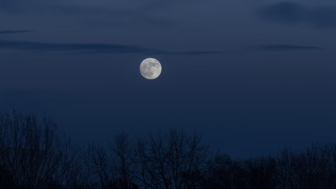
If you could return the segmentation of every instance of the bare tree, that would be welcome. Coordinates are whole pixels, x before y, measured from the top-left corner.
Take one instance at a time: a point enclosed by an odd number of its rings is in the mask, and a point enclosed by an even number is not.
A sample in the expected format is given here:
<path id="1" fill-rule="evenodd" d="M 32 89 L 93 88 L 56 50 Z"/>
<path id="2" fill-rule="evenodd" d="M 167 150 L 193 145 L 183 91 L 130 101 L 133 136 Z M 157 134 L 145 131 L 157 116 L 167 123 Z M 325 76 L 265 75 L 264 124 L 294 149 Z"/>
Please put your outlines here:
<path id="1" fill-rule="evenodd" d="M 115 187 L 113 188 L 128 189 L 134 189 L 138 188 L 137 184 L 135 184 L 135 181 L 133 176 L 132 176 L 136 171 L 135 158 L 134 160 L 135 153 L 134 149 L 135 149 L 134 141 L 130 141 L 128 133 L 122 132 L 118 134 L 115 137 L 113 142 L 109 142 L 109 148 L 112 156 L 113 168 L 115 172 L 115 176 L 117 179 L 114 183 Z"/>
<path id="2" fill-rule="evenodd" d="M 296 155 L 295 162 L 293 165 L 293 171 L 297 179 L 297 183 L 299 183 L 300 188 L 308 189 L 319 188 L 324 188 L 328 189 L 331 188 L 335 188 L 335 169 L 335 165 L 333 162 L 333 150 L 331 145 L 327 144 L 323 146 L 318 143 L 313 143 L 311 147 L 306 148 L 306 150 L 302 151 Z"/>
<path id="3" fill-rule="evenodd" d="M 63 167 L 62 170 L 60 168 L 62 164 L 71 164 L 73 161 L 73 154 L 69 153 L 72 147 L 70 141 L 67 141 L 66 135 L 61 136 L 56 124 L 51 119 L 44 116 L 40 121 L 37 116 L 32 114 L 27 114 L 13 110 L 11 114 L 7 112 L 0 112 L 0 164 L 2 168 L 11 179 L 11 187 L 16 188 L 34 189 L 45 188 L 58 185 L 60 187 L 66 179 L 60 179 L 60 175 L 69 173 L 72 169 L 69 167 Z"/>
<path id="4" fill-rule="evenodd" d="M 106 149 L 104 147 L 95 145 L 94 143 L 93 143 L 88 146 L 84 159 L 86 160 L 84 161 L 85 167 L 85 171 L 83 170 L 88 187 L 93 189 L 98 188 L 106 189 L 109 188 L 109 183 L 113 181 L 113 174 L 111 166 L 111 159 L 108 154 Z"/>
<path id="5" fill-rule="evenodd" d="M 286 145 L 285 148 L 281 151 L 279 153 L 277 159 L 277 168 L 279 183 L 280 183 L 279 188 L 282 189 L 291 189 L 293 185 L 293 181 L 294 177 L 292 168 L 293 158 L 293 153 Z"/>
<path id="6" fill-rule="evenodd" d="M 276 162 L 275 158 L 274 158 L 270 156 L 266 157 L 262 157 L 246 160 L 244 162 L 245 169 L 247 173 L 248 181 L 247 185 L 251 188 L 266 189 L 272 189 L 277 187 L 278 185 L 277 171 L 276 166 Z"/>
<path id="7" fill-rule="evenodd" d="M 14 188 L 14 182 L 13 177 L 9 171 L 2 165 L 0 165 L 0 188 L 3 188 L 10 189 Z M 3 162 L 2 160 L 1 162 Z"/>
<path id="8" fill-rule="evenodd" d="M 230 189 L 233 185 L 233 162 L 229 156 L 225 154 L 221 155 L 218 155 L 212 160 L 208 162 L 208 174 L 206 177 L 206 184 L 205 182 L 203 188 L 220 189 Z"/>
<path id="9" fill-rule="evenodd" d="M 209 146 L 202 144 L 200 136 L 195 133 L 188 135 L 184 130 L 171 127 L 167 132 L 161 129 L 151 132 L 145 137 L 139 137 L 132 141 L 124 131 L 115 136 L 113 141 L 108 143 L 108 148 L 91 143 L 87 148 L 82 149 L 72 143 L 67 134 L 58 128 L 56 124 L 51 119 L 44 116 L 41 120 L 35 115 L 14 111 L 12 112 L 0 112 L 0 188 L 11 189 L 142 189 L 314 189 L 318 188 L 329 189 L 336 189 L 336 145 L 330 143 L 323 145 L 316 143 L 302 151 L 296 152 L 286 147 L 279 153 L 277 158 L 269 156 L 265 156 L 243 160 L 235 160 L 224 154 L 222 155 L 216 154 L 214 159 L 209 152 Z"/>
<path id="10" fill-rule="evenodd" d="M 132 144 L 125 132 L 123 132 L 120 134 L 115 136 L 114 141 L 108 143 L 108 148 L 101 146 L 96 145 L 93 143 L 89 145 L 84 156 L 84 167 L 83 172 L 85 180 L 86 185 L 90 188 L 94 189 L 98 188 L 105 189 L 136 189 L 139 187 L 132 181 L 134 180 L 131 176 L 132 169 L 136 168 L 134 165 L 134 150 L 131 148 Z"/>
<path id="11" fill-rule="evenodd" d="M 133 176 L 141 181 L 143 188 L 164 189 L 174 189 L 197 188 L 200 184 L 198 180 L 192 179 L 205 168 L 206 163 L 208 156 L 209 147 L 201 144 L 201 137 L 196 134 L 189 136 L 183 130 L 179 131 L 175 128 L 170 128 L 167 133 L 163 133 L 161 129 L 159 129 L 155 132 L 149 132 L 148 139 L 138 138 L 137 143 L 136 155 L 137 159 L 136 164 L 138 167 L 137 171 Z"/>

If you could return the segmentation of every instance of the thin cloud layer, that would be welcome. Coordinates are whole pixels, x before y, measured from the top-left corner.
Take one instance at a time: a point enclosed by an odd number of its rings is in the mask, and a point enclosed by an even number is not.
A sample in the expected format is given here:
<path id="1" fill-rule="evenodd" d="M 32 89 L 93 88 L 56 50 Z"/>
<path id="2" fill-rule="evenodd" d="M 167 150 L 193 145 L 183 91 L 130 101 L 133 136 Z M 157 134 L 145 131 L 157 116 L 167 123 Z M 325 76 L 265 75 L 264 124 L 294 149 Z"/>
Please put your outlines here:
<path id="1" fill-rule="evenodd" d="M 136 53 L 145 54 L 153 54 L 176 55 L 196 55 L 219 54 L 224 54 L 229 53 L 222 51 L 187 51 L 181 52 L 165 51 L 157 49 L 151 49 L 139 46 L 133 45 L 110 44 L 98 43 L 67 44 L 59 43 L 48 43 L 27 41 L 13 40 L 6 40 L 0 39 L 0 49 L 17 50 L 27 51 L 52 52 L 61 52 L 94 53 L 122 54 L 132 54 Z M 248 49 L 253 50 L 268 51 L 301 50 L 318 50 L 323 48 L 315 46 L 306 46 L 283 44 L 275 44 L 273 45 L 265 45 L 253 46 Z"/>
<path id="2" fill-rule="evenodd" d="M 304 24 L 320 29 L 331 29 L 336 28 L 336 7 L 326 7 L 328 6 L 323 7 L 309 8 L 294 2 L 281 2 L 276 4 L 265 7 L 257 11 L 257 16 L 265 21 L 276 23 L 293 24 Z"/>
<path id="3" fill-rule="evenodd" d="M 0 30 L 0 34 L 10 34 L 23 33 L 32 32 L 32 30 Z"/>
<path id="4" fill-rule="evenodd" d="M 33 9 L 38 8 L 35 0 L 0 0 L 0 13 L 6 13 L 19 14 L 23 12 L 26 12 L 26 10 L 30 10 Z"/>
<path id="5" fill-rule="evenodd" d="M 313 46 L 301 46 L 297 45 L 281 44 L 276 44 L 272 45 L 267 45 L 255 46 L 250 49 L 264 51 L 281 51 L 298 50 L 317 50 L 322 49 L 321 47 Z"/>
<path id="6" fill-rule="evenodd" d="M 153 0 L 148 2 L 147 2 L 140 6 L 139 5 L 139 9 L 144 10 L 152 10 L 165 9 L 176 6 L 181 6 L 186 5 L 195 4 L 203 2 L 208 2 L 212 0 L 177 0 L 161 1 Z"/>
<path id="7" fill-rule="evenodd" d="M 175 26 L 175 23 L 174 23 L 168 19 L 158 18 L 144 14 L 147 12 L 140 9 L 128 8 L 118 8 L 120 9 L 106 7 L 102 7 L 92 6 L 63 4 L 57 1 L 28 0 L 0 0 L 0 13 L 4 13 L 12 15 L 34 14 L 36 15 L 47 14 L 51 13 L 56 14 L 73 16 L 77 16 L 81 18 L 86 21 L 89 19 L 98 20 L 106 24 L 117 23 L 121 22 L 127 24 L 132 25 L 140 23 L 152 26 L 166 27 Z"/>
<path id="8" fill-rule="evenodd" d="M 88 16 L 92 18 L 92 17 L 97 18 L 101 18 L 100 21 L 105 20 L 108 18 L 110 18 L 105 22 L 108 23 L 112 21 L 123 21 L 123 23 L 137 23 L 146 24 L 154 26 L 174 26 L 175 24 L 169 20 L 168 19 L 158 18 L 148 16 L 137 10 L 129 9 L 111 9 L 94 7 L 68 6 L 60 5 L 56 5 L 48 8 L 52 9 L 51 10 L 63 15 L 79 16 L 84 17 Z"/>
<path id="9" fill-rule="evenodd" d="M 151 49 L 139 46 L 131 45 L 109 44 L 98 43 L 76 44 L 47 43 L 26 41 L 4 40 L 0 39 L 0 49 L 18 50 L 31 51 L 57 52 L 74 52 L 97 53 L 123 54 L 127 53 L 128 54 L 136 53 L 151 54 L 182 55 L 196 55 L 209 54 L 222 53 L 217 51 L 203 51 L 181 52 L 175 52 L 159 50 L 155 49 Z"/>

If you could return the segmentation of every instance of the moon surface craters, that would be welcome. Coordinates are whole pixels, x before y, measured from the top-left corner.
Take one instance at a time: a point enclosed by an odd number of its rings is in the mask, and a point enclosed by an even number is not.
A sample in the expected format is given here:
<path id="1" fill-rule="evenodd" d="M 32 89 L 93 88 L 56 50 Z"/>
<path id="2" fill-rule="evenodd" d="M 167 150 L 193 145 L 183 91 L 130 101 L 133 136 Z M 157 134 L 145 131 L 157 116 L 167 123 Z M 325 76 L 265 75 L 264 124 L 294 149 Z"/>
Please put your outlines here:
<path id="1" fill-rule="evenodd" d="M 147 79 L 154 79 L 158 77 L 160 75 L 162 67 L 159 61 L 153 58 L 148 58 L 144 60 L 143 60 L 140 66 L 140 71 L 143 77 L 145 77 Z"/>

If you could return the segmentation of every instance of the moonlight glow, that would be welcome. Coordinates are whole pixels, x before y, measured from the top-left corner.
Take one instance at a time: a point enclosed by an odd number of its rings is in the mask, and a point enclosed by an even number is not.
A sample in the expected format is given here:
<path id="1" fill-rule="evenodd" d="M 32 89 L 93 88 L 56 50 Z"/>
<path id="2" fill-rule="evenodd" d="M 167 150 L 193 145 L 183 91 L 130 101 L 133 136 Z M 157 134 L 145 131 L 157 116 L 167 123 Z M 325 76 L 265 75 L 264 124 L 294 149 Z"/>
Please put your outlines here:
<path id="1" fill-rule="evenodd" d="M 161 65 L 159 61 L 153 58 L 148 58 L 144 60 L 143 60 L 141 64 L 140 65 L 140 71 L 141 75 L 147 79 L 156 79 L 160 74 L 162 69 Z"/>

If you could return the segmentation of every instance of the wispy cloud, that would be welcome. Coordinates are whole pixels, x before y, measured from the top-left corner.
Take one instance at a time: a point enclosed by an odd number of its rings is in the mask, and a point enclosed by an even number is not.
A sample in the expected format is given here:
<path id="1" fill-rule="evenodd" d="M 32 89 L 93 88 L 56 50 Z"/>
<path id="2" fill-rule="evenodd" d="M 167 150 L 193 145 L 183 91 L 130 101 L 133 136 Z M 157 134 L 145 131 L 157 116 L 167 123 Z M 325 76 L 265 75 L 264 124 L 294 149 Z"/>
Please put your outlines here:
<path id="1" fill-rule="evenodd" d="M 109 53 L 134 53 L 153 52 L 153 50 L 147 49 L 142 47 L 129 45 L 109 44 L 94 43 L 80 44 L 70 44 L 52 43 L 34 42 L 30 41 L 8 40 L 0 40 L 0 49 L 24 50 L 27 51 L 47 51 L 51 52 L 52 51 L 59 52 L 86 51 L 90 52 Z M 158 51 L 154 50 L 154 52 L 162 52 Z"/>
<path id="2" fill-rule="evenodd" d="M 87 17 L 91 19 L 95 19 L 99 18 L 100 21 L 106 20 L 106 24 L 114 21 L 118 22 L 122 21 L 124 23 L 138 23 L 150 25 L 161 26 L 171 26 L 176 25 L 172 21 L 162 18 L 157 18 L 149 16 L 145 14 L 141 11 L 134 9 L 113 9 L 96 7 L 78 6 L 72 6 L 56 5 L 51 7 L 51 10 L 64 15 Z"/>
<path id="3" fill-rule="evenodd" d="M 298 45 L 280 44 L 275 44 L 273 45 L 266 45 L 254 46 L 249 49 L 253 50 L 268 51 L 282 51 L 299 50 L 318 50 L 322 49 L 321 47 L 313 46 L 302 46 Z"/>
<path id="4" fill-rule="evenodd" d="M 166 27 L 175 26 L 175 23 L 168 19 L 163 18 L 159 18 L 147 15 L 148 9 L 144 11 L 140 8 L 123 8 L 103 7 L 83 5 L 79 5 L 63 4 L 59 2 L 55 1 L 29 0 L 0 0 L 0 12 L 14 15 L 33 14 L 46 14 L 50 13 L 64 15 L 73 16 L 83 18 L 83 21 L 87 23 L 88 20 L 96 20 L 100 23 L 110 24 L 114 22 L 119 23 L 121 22 L 125 24 L 132 25 L 140 23 L 152 26 Z"/>
<path id="5" fill-rule="evenodd" d="M 3 12 L 8 13 L 19 14 L 22 12 L 26 12 L 26 10 L 34 9 L 35 6 L 36 8 L 36 1 L 34 0 L 0 0 L 0 11 Z"/>
<path id="6" fill-rule="evenodd" d="M 27 41 L 5 40 L 0 40 L 0 49 L 20 50 L 27 51 L 31 51 L 54 52 L 75 52 L 82 53 L 80 52 L 91 53 L 99 53 L 122 54 L 131 54 L 135 53 L 150 54 L 154 54 L 177 55 L 198 55 L 207 54 L 222 53 L 218 51 L 202 51 L 180 52 L 167 51 L 156 49 L 152 49 L 134 45 L 109 44 L 97 43 L 70 44 L 54 43 L 48 43 Z"/>
<path id="7" fill-rule="evenodd" d="M 191 51 L 189 52 L 170 52 L 166 54 L 179 55 L 200 55 L 215 54 L 225 54 L 229 52 L 217 51 Z"/>
<path id="8" fill-rule="evenodd" d="M 309 8 L 294 2 L 281 2 L 276 4 L 265 7 L 257 11 L 258 17 L 266 21 L 275 23 L 294 24 L 304 24 L 312 26 L 319 29 L 327 29 L 336 28 L 336 7 L 325 6 L 321 6 L 313 8 Z"/>
<path id="9" fill-rule="evenodd" d="M 10 34 L 23 33 L 32 32 L 32 30 L 0 30 L 0 34 Z"/>
<path id="10" fill-rule="evenodd" d="M 152 10 L 165 9 L 176 6 L 180 6 L 194 4 L 205 2 L 208 2 L 212 0 L 171 0 L 167 1 L 165 0 L 161 1 L 153 0 L 148 2 L 147 2 L 138 7 L 140 8 L 138 9 L 147 10 L 151 9 Z"/>

